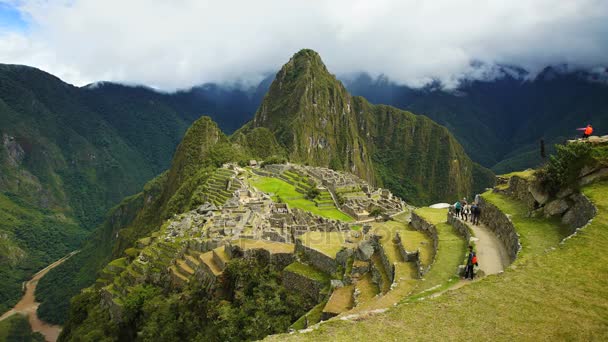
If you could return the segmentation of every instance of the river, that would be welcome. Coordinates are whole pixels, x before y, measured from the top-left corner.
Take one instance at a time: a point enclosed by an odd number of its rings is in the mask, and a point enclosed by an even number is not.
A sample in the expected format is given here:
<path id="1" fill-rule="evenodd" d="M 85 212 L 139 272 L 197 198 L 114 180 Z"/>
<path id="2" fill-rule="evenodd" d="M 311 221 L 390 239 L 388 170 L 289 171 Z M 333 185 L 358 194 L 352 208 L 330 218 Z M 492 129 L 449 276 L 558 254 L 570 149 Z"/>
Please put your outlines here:
<path id="1" fill-rule="evenodd" d="M 44 335 L 46 341 L 55 342 L 57 339 L 61 331 L 62 327 L 58 325 L 51 325 L 41 320 L 37 315 L 37 308 L 41 304 L 35 301 L 35 292 L 38 281 L 52 269 L 60 264 L 78 252 L 79 251 L 74 251 L 44 268 L 33 276 L 25 285 L 26 290 L 25 293 L 19 302 L 10 310 L 5 313 L 0 317 L 0 321 L 16 313 L 27 315 L 30 324 L 34 332 L 38 332 Z"/>

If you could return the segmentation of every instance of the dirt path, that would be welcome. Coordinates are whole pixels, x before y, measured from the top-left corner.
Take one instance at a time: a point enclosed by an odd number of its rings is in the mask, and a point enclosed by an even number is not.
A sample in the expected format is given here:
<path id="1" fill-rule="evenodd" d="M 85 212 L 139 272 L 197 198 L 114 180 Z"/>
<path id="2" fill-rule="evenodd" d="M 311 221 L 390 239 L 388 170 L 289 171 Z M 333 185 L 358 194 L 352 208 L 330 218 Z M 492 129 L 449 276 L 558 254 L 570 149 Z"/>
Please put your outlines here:
<path id="1" fill-rule="evenodd" d="M 484 224 L 474 225 L 469 222 L 464 222 L 473 230 L 476 240 L 476 251 L 479 261 L 479 268 L 487 275 L 501 273 L 509 264 L 508 254 L 505 247 L 498 239 L 494 233 L 490 230 Z"/>
<path id="2" fill-rule="evenodd" d="M 52 342 L 56 341 L 61 331 L 61 326 L 48 324 L 37 317 L 37 308 L 41 304 L 35 301 L 35 290 L 38 282 L 46 273 L 66 260 L 78 252 L 79 251 L 74 251 L 51 264 L 34 275 L 25 285 L 26 289 L 25 293 L 21 300 L 10 310 L 5 313 L 0 317 L 0 321 L 14 314 L 18 313 L 26 315 L 34 332 L 39 332 L 44 335 L 46 340 Z"/>

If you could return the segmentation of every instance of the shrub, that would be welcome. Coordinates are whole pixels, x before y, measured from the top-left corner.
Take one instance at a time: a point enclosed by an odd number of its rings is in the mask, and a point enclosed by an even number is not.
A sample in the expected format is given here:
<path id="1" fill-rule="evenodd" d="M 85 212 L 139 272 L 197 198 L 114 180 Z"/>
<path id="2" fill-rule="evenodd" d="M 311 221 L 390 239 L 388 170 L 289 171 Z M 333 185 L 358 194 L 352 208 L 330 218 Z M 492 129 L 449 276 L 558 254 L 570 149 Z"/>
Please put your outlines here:
<path id="1" fill-rule="evenodd" d="M 544 187 L 551 195 L 555 195 L 561 188 L 574 185 L 580 174 L 581 169 L 586 165 L 594 162 L 591 156 L 592 147 L 586 143 L 571 143 L 566 145 L 556 145 L 556 154 L 552 155 L 548 163 L 542 168 L 537 171 L 535 175 Z"/>

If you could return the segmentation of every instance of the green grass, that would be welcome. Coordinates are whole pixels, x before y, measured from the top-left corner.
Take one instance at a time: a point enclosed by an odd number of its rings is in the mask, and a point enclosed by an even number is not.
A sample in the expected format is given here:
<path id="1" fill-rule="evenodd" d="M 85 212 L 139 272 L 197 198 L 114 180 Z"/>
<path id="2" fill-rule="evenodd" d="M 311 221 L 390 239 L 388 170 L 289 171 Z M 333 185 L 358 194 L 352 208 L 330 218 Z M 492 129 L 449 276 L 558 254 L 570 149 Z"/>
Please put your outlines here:
<path id="1" fill-rule="evenodd" d="M 506 178 L 510 178 L 514 176 L 517 176 L 524 179 L 531 179 L 533 176 L 534 178 L 535 170 L 531 169 L 529 169 L 522 171 L 518 171 L 512 172 L 505 174 L 499 176 Z"/>
<path id="2" fill-rule="evenodd" d="M 345 233 L 339 232 L 330 232 L 314 231 L 310 231 L 297 238 L 306 246 L 312 248 L 332 258 L 335 258 L 337 253 L 341 250 L 346 240 L 346 236 Z"/>
<path id="3" fill-rule="evenodd" d="M 307 313 L 301 317 L 295 322 L 292 324 L 291 328 L 298 330 L 303 329 L 307 327 L 307 321 L 309 326 L 313 325 L 317 323 L 321 320 L 322 313 L 325 306 L 327 302 L 324 301 L 314 307 Z"/>
<path id="4" fill-rule="evenodd" d="M 328 282 L 330 278 L 327 274 L 311 266 L 298 262 L 294 262 L 286 267 L 284 270 L 299 274 L 311 279 L 322 282 Z"/>
<path id="5" fill-rule="evenodd" d="M 457 276 L 457 270 L 463 259 L 466 253 L 467 243 L 456 231 L 452 226 L 446 223 L 440 223 L 435 225 L 438 233 L 439 246 L 435 255 L 435 259 L 429 272 L 423 276 L 423 278 L 414 291 L 416 293 L 434 288 L 436 292 L 439 288 L 434 287 L 444 285 L 444 287 L 450 285 L 449 281 L 453 281 Z"/>
<path id="6" fill-rule="evenodd" d="M 471 340 L 497 340 L 501 341 L 524 340 L 528 341 L 577 340 L 608 340 L 608 254 L 605 250 L 608 240 L 608 181 L 588 186 L 582 190 L 597 206 L 599 213 L 588 226 L 571 239 L 546 252 L 543 246 L 524 246 L 527 258 L 518 260 L 502 274 L 490 276 L 453 291 L 449 291 L 438 297 L 401 304 L 386 313 L 373 316 L 355 323 L 336 320 L 329 322 L 313 332 L 303 335 L 279 336 L 275 339 L 321 340 L 329 338 L 336 341 L 369 340 Z M 503 199 L 504 210 L 515 209 L 514 214 L 521 215 L 514 223 L 524 242 L 530 245 L 539 240 L 527 236 L 538 223 L 550 225 L 547 221 L 525 218 L 525 213 L 511 200 Z"/>
<path id="7" fill-rule="evenodd" d="M 483 198 L 496 206 L 504 213 L 508 214 L 515 225 L 520 236 L 520 242 L 522 245 L 522 250 L 518 256 L 520 260 L 543 252 L 549 248 L 553 247 L 559 243 L 564 237 L 568 235 L 570 228 L 560 223 L 559 219 L 555 218 L 551 219 L 527 217 L 527 209 L 525 204 L 514 200 L 502 194 L 494 193 L 489 191 L 483 194 Z"/>
<path id="8" fill-rule="evenodd" d="M 273 195 L 273 200 L 278 200 L 278 198 L 289 205 L 292 208 L 298 208 L 326 218 L 340 220 L 346 222 L 352 222 L 354 219 L 334 207 L 321 209 L 312 201 L 305 198 L 304 195 L 296 191 L 296 187 L 280 179 L 271 177 L 256 176 L 250 179 L 250 183 L 259 190 Z"/>
<path id="9" fill-rule="evenodd" d="M 427 207 L 419 208 L 413 211 L 420 216 L 428 222 L 435 224 L 442 223 L 447 221 L 447 209 L 438 209 Z"/>

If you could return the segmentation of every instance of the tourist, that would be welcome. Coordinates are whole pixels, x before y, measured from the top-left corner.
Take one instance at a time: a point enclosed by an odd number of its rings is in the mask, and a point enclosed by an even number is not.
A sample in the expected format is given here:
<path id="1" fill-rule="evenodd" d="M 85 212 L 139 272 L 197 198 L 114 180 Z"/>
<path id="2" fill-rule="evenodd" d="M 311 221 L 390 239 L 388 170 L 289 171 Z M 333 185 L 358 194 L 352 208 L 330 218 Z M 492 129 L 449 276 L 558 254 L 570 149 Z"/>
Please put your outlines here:
<path id="1" fill-rule="evenodd" d="M 474 225 L 478 225 L 479 223 L 479 221 L 481 210 L 478 204 L 476 203 L 475 202 L 471 208 L 472 222 Z"/>
<path id="2" fill-rule="evenodd" d="M 472 246 L 469 246 L 469 252 L 467 260 L 467 264 L 465 270 L 465 279 L 470 279 L 472 280 L 474 276 L 474 268 L 477 264 L 477 258 Z"/>
<path id="3" fill-rule="evenodd" d="M 591 124 L 588 124 L 584 130 L 583 133 L 582 137 L 583 139 L 587 139 L 593 133 L 593 129 Z"/>
<path id="4" fill-rule="evenodd" d="M 458 219 L 460 216 L 460 215 L 462 207 L 460 201 L 457 200 L 455 204 L 454 203 L 455 215 Z"/>
<path id="5" fill-rule="evenodd" d="M 470 204 L 466 203 L 465 204 L 463 207 L 462 214 L 463 212 L 463 217 L 464 221 L 469 221 L 471 213 L 471 208 Z"/>

